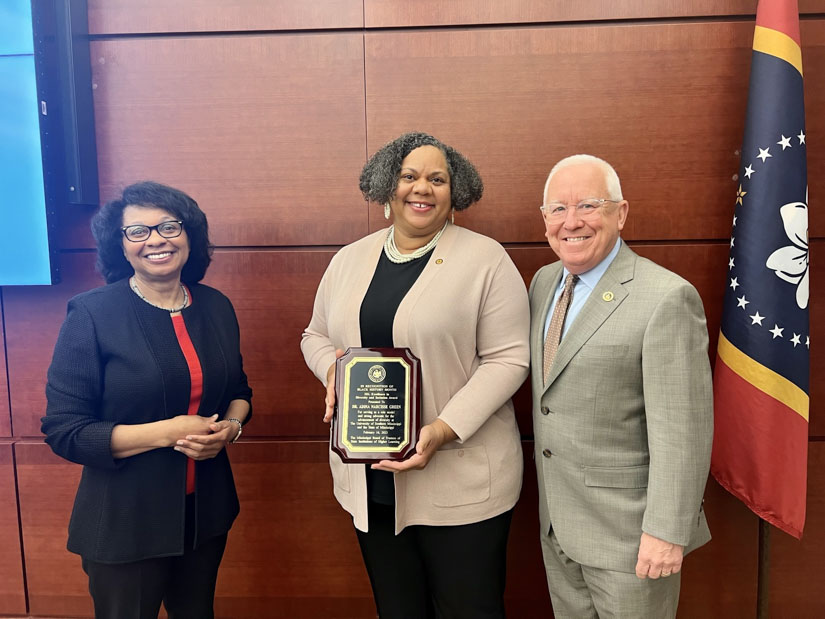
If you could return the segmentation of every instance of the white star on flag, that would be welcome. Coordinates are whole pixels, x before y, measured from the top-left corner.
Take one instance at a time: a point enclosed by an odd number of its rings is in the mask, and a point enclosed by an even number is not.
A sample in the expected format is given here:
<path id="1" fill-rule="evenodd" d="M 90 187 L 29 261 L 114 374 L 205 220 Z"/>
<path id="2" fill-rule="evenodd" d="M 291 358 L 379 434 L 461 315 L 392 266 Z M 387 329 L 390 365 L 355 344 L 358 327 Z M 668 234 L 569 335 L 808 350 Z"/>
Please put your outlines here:
<path id="1" fill-rule="evenodd" d="M 729 270 L 733 268 L 734 268 L 734 259 L 732 256 L 729 260 Z"/>
<path id="2" fill-rule="evenodd" d="M 755 172 L 754 171 L 751 165 L 749 164 L 745 169 L 744 173 L 747 178 L 750 179 L 751 175 Z"/>
<path id="3" fill-rule="evenodd" d="M 738 282 L 738 278 L 731 278 L 730 285 L 731 288 L 735 290 L 740 284 Z"/>
<path id="4" fill-rule="evenodd" d="M 734 238 L 736 237 L 731 237 L 730 246 L 731 248 L 734 247 Z"/>
<path id="5" fill-rule="evenodd" d="M 761 159 L 763 163 L 765 162 L 768 157 L 772 158 L 772 156 L 769 152 L 769 148 L 764 148 L 766 149 L 759 148 L 759 153 L 756 157 Z"/>
<path id="6" fill-rule="evenodd" d="M 783 133 L 779 142 L 777 142 L 777 145 L 781 145 L 783 151 L 787 148 L 792 146 L 790 142 L 791 138 L 787 137 L 786 138 Z"/>
<path id="7" fill-rule="evenodd" d="M 775 324 L 773 329 L 769 330 L 773 335 L 773 339 L 775 339 L 778 337 L 782 337 L 782 334 L 784 330 L 784 328 L 780 328 L 777 324 Z"/>
<path id="8" fill-rule="evenodd" d="M 794 348 L 799 344 L 801 344 L 800 337 L 801 336 L 795 333 L 791 339 L 792 344 L 793 342 Z"/>
<path id="9" fill-rule="evenodd" d="M 737 307 L 745 308 L 748 303 L 749 305 L 750 301 L 747 301 L 745 296 L 744 295 L 741 297 L 737 297 L 738 303 Z"/>
<path id="10" fill-rule="evenodd" d="M 799 134 L 795 137 L 798 137 L 800 145 L 805 144 L 805 139 L 806 137 L 804 131 L 801 130 Z"/>
<path id="11" fill-rule="evenodd" d="M 752 320 L 752 325 L 757 324 L 759 324 L 759 326 L 762 326 L 762 320 L 764 320 L 764 317 L 760 315 L 758 311 L 753 315 L 749 315 Z"/>

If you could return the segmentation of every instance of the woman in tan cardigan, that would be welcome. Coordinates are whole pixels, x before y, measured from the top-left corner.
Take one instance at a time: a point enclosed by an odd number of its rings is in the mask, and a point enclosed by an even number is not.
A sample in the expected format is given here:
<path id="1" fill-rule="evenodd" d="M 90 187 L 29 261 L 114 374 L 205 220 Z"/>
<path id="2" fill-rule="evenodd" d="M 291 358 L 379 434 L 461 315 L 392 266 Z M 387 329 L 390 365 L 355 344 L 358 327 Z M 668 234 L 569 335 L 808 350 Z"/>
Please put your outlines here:
<path id="1" fill-rule="evenodd" d="M 300 343 L 308 366 L 327 387 L 325 422 L 333 416 L 335 358 L 348 347 L 407 347 L 421 360 L 422 426 L 414 456 L 402 462 L 382 461 L 374 465 L 344 464 L 334 452 L 329 452 L 336 499 L 352 516 L 381 618 L 503 618 L 506 546 L 512 510 L 520 491 L 523 472 L 520 439 L 510 398 L 528 375 L 529 310 L 524 282 L 506 252 L 496 241 L 450 223 L 452 211 L 465 209 L 480 199 L 483 187 L 476 169 L 461 154 L 427 134 L 410 132 L 385 145 L 365 164 L 359 184 L 366 199 L 385 205 L 385 217 L 392 217 L 394 224 L 343 248 L 334 256 L 319 286 L 310 323 Z"/>

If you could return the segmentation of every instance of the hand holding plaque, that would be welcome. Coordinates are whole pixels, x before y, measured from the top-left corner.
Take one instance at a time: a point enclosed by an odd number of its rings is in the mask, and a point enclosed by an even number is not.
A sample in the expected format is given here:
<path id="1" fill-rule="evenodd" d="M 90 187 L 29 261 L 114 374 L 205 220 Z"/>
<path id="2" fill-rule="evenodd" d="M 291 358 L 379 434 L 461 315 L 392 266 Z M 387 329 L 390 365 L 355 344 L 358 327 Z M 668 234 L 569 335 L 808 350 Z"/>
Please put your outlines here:
<path id="1" fill-rule="evenodd" d="M 382 460 L 404 460 L 415 454 L 420 426 L 420 361 L 407 348 L 351 348 L 336 361 L 335 391 L 336 395 L 335 414 L 332 421 L 331 448 L 346 463 L 360 462 L 370 463 Z"/>

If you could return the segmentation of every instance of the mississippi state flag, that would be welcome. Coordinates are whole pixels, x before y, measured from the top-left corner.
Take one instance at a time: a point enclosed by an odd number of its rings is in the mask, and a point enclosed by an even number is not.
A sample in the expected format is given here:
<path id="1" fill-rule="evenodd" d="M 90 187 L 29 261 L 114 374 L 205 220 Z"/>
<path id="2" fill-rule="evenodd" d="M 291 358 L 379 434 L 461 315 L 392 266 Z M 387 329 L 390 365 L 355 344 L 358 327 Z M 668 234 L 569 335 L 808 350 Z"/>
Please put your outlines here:
<path id="1" fill-rule="evenodd" d="M 711 471 L 718 482 L 764 520 L 800 539 L 805 521 L 809 398 L 809 290 L 806 143 L 798 9 L 796 0 L 760 0 L 757 10 L 747 114 L 730 247 L 727 284 L 714 378 L 715 427 Z"/>

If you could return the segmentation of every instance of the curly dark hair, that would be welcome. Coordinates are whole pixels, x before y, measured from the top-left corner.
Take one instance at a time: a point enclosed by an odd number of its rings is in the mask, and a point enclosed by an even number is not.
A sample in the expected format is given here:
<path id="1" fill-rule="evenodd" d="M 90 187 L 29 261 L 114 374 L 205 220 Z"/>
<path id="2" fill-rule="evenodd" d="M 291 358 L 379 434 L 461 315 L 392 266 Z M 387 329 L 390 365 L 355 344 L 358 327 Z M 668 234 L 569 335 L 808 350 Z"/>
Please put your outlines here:
<path id="1" fill-rule="evenodd" d="M 396 190 L 403 160 L 411 152 L 419 147 L 429 145 L 438 148 L 444 155 L 447 163 L 451 192 L 451 207 L 457 211 L 466 209 L 482 197 L 483 185 L 480 175 L 472 163 L 456 150 L 428 134 L 420 132 L 413 132 L 404 134 L 380 148 L 366 163 L 360 175 L 359 187 L 366 200 L 382 204 L 391 200 Z"/>
<path id="2" fill-rule="evenodd" d="M 121 197 L 109 201 L 96 212 L 91 221 L 92 232 L 97 244 L 97 268 L 108 284 L 132 275 L 135 271 L 124 256 L 122 227 L 124 210 L 128 205 L 163 209 L 181 221 L 188 237 L 190 249 L 189 257 L 181 272 L 181 281 L 191 284 L 199 282 L 204 276 L 211 261 L 212 247 L 209 241 L 207 219 L 195 200 L 180 190 L 152 181 L 144 181 L 130 185 L 123 190 Z"/>

